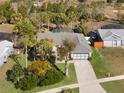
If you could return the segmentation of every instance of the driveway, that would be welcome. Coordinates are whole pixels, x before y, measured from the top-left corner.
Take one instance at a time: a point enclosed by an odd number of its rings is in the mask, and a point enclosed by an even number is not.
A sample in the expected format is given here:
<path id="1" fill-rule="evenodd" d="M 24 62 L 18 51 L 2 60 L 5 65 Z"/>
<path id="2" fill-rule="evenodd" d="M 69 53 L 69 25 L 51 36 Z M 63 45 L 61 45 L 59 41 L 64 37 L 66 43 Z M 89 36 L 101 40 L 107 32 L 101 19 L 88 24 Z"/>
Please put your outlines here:
<path id="1" fill-rule="evenodd" d="M 77 76 L 79 87 L 79 89 L 80 93 L 107 93 L 101 86 L 98 81 L 96 77 L 92 67 L 89 61 L 87 60 L 75 60 L 74 64 L 75 66 Z"/>

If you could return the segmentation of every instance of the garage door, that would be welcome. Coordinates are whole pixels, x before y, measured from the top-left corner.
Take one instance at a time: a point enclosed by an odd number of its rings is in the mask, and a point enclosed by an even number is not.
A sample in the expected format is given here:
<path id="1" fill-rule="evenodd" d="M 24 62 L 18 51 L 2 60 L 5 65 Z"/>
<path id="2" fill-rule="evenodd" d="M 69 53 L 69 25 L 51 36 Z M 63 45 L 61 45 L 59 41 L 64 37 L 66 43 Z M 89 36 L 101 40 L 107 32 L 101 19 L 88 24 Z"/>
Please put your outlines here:
<path id="1" fill-rule="evenodd" d="M 87 54 L 71 54 L 71 56 L 74 60 L 87 59 L 88 59 L 89 55 Z"/>

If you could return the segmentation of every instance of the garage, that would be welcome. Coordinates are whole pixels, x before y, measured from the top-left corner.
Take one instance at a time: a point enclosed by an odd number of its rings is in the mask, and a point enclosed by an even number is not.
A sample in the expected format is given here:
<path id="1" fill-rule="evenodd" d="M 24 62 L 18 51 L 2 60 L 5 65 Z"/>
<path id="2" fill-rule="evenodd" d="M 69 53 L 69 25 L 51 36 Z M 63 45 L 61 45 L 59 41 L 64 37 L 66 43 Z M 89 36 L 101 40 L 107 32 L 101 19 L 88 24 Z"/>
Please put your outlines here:
<path id="1" fill-rule="evenodd" d="M 89 58 L 89 54 L 88 53 L 85 53 L 81 54 L 71 54 L 71 58 L 75 60 L 84 60 Z"/>

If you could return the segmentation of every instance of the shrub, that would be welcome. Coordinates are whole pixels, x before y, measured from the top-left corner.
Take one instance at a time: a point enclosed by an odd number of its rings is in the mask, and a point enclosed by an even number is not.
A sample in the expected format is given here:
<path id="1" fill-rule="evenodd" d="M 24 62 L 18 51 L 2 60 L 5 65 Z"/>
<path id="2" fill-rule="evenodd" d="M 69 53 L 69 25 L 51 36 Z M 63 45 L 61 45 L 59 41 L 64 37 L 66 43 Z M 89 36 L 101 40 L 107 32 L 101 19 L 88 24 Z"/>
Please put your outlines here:
<path id="1" fill-rule="evenodd" d="M 91 18 L 92 17 L 90 12 L 84 11 L 84 14 L 83 12 L 80 18 L 81 19 L 87 20 Z"/>
<path id="2" fill-rule="evenodd" d="M 19 80 L 24 74 L 24 70 L 18 62 L 17 64 L 15 64 L 12 68 L 12 70 L 8 70 L 6 74 L 7 74 L 7 80 L 11 81 L 15 83 L 15 82 L 19 81 Z"/>
<path id="3" fill-rule="evenodd" d="M 29 65 L 28 70 L 33 73 L 37 74 L 42 77 L 45 76 L 46 72 L 47 74 L 48 66 L 48 62 L 46 61 L 36 61 L 35 63 L 35 61 L 30 64 L 32 65 Z"/>
<path id="4" fill-rule="evenodd" d="M 39 84 L 41 86 L 54 84 L 62 80 L 63 80 L 64 77 L 63 74 L 58 71 L 54 68 L 53 68 L 49 70 L 43 80 L 40 81 Z"/>
<path id="5" fill-rule="evenodd" d="M 106 18 L 104 14 L 102 13 L 97 14 L 95 16 L 95 20 L 99 22 L 100 21 L 104 21 Z"/>
<path id="6" fill-rule="evenodd" d="M 117 3 L 124 3 L 124 0 L 117 0 Z"/>
<path id="7" fill-rule="evenodd" d="M 7 22 L 6 18 L 4 16 L 0 15 L 0 24 L 5 23 Z"/>
<path id="8" fill-rule="evenodd" d="M 88 30 L 88 26 L 83 23 L 81 23 L 79 27 L 80 32 L 84 34 L 86 36 L 87 36 Z"/>
<path id="9" fill-rule="evenodd" d="M 119 21 L 120 24 L 124 24 L 124 15 Z"/>
<path id="10" fill-rule="evenodd" d="M 19 80 L 15 85 L 16 88 L 19 88 L 23 90 L 29 90 L 37 86 L 38 82 L 38 76 L 34 74 L 30 74 L 28 75 L 27 75 L 21 79 L 20 78 L 20 82 Z"/>

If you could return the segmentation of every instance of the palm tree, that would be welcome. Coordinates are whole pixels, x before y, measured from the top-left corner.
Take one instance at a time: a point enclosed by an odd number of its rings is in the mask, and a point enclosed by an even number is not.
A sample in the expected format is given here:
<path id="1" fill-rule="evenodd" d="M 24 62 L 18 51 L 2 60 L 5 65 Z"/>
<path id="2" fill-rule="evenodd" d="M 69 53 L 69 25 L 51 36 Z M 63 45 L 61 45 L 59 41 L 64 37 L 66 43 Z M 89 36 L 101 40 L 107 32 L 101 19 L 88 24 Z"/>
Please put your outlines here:
<path id="1" fill-rule="evenodd" d="M 64 40 L 63 41 L 63 47 L 62 45 L 59 49 L 58 47 L 58 53 L 61 59 L 62 58 L 63 59 L 64 57 L 65 63 L 65 67 L 64 72 L 67 77 L 68 73 L 68 61 L 69 61 L 71 57 L 71 53 L 74 49 L 76 46 L 75 42 L 72 42 L 74 41 L 67 38 Z"/>
<path id="2" fill-rule="evenodd" d="M 15 29 L 19 32 L 17 32 L 20 37 L 21 45 L 22 43 L 25 49 L 25 57 L 26 61 L 25 59 L 26 63 L 26 69 L 27 67 L 27 47 L 29 47 L 33 46 L 36 42 L 36 34 L 34 26 L 32 24 L 28 18 L 26 18 L 22 20 L 16 24 Z"/>

